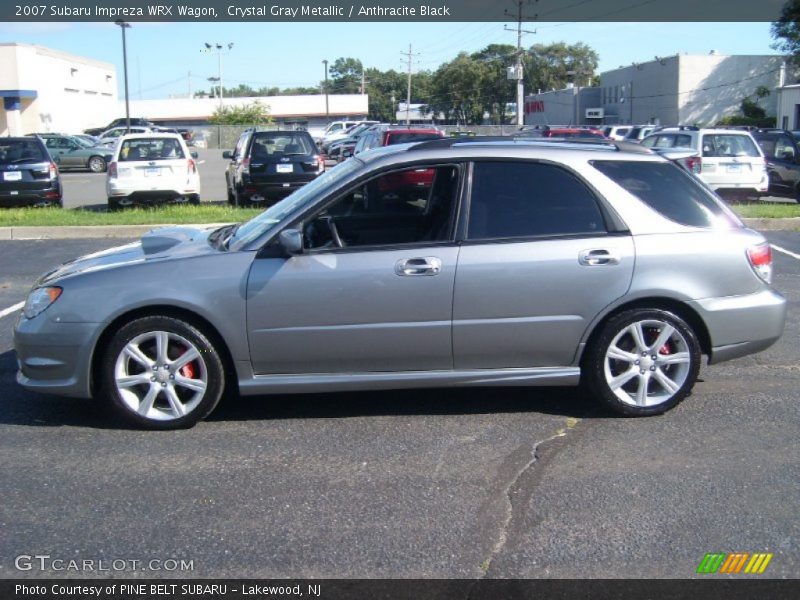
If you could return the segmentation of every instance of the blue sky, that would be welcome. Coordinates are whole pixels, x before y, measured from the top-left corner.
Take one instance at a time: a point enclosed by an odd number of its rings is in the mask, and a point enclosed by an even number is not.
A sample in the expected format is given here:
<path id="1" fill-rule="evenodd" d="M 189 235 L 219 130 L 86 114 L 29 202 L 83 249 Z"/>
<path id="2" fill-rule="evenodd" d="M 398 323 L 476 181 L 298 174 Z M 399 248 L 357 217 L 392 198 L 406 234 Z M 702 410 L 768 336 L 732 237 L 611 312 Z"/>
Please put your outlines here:
<path id="1" fill-rule="evenodd" d="M 253 86 L 315 86 L 323 77 L 322 59 L 333 61 L 342 55 L 360 59 L 366 67 L 405 70 L 401 54 L 411 43 L 416 56 L 414 69 L 432 69 L 463 51 L 476 51 L 491 43 L 516 43 L 516 35 L 504 30 L 504 23 L 191 23 L 134 23 L 128 34 L 129 79 L 131 98 L 160 98 L 187 92 L 190 71 L 193 90 L 208 89 L 207 77 L 217 75 L 216 58 L 201 51 L 205 42 L 236 43 L 231 52 L 223 58 L 223 77 L 226 87 L 244 83 Z M 770 23 L 542 23 L 537 25 L 537 33 L 523 37 L 524 45 L 562 41 L 569 43 L 584 41 L 599 53 L 601 71 L 676 53 L 706 54 L 713 49 L 723 54 L 771 54 Z M 0 23 L 0 41 L 33 43 L 114 63 L 122 75 L 122 54 L 119 28 L 109 23 Z"/>

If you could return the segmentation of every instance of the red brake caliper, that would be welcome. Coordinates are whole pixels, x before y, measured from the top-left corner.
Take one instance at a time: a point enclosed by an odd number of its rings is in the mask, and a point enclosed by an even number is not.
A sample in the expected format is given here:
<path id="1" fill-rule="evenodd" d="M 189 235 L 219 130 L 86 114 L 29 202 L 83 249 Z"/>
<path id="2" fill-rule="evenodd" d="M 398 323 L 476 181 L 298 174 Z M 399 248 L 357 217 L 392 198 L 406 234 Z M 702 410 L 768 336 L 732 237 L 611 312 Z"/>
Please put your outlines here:
<path id="1" fill-rule="evenodd" d="M 179 373 L 184 377 L 191 379 L 195 379 L 196 371 L 194 366 L 194 362 L 190 362 L 179 369 Z M 185 350 L 188 351 L 188 349 Z"/>

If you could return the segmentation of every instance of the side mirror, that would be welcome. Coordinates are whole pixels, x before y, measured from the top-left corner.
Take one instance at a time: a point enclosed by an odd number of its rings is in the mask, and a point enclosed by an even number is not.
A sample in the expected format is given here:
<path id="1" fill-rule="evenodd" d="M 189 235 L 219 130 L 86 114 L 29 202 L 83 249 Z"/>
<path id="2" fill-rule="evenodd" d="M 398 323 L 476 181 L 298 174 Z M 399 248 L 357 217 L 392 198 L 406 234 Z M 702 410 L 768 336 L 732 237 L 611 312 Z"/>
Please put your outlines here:
<path id="1" fill-rule="evenodd" d="M 352 156 L 352 151 L 348 150 L 343 150 L 341 154 L 343 158 L 348 158 Z"/>
<path id="2" fill-rule="evenodd" d="M 292 255 L 301 254 L 303 250 L 303 236 L 301 232 L 296 229 L 285 229 L 278 235 L 278 241 L 287 254 Z"/>
<path id="3" fill-rule="evenodd" d="M 196 151 L 192 151 L 191 150 L 190 155 L 193 159 L 198 159 L 199 156 L 197 152 Z"/>
<path id="4" fill-rule="evenodd" d="M 227 151 L 223 151 L 222 156 L 223 159 L 227 159 L 231 160 L 233 159 L 233 155 L 231 151 L 225 150 Z"/>

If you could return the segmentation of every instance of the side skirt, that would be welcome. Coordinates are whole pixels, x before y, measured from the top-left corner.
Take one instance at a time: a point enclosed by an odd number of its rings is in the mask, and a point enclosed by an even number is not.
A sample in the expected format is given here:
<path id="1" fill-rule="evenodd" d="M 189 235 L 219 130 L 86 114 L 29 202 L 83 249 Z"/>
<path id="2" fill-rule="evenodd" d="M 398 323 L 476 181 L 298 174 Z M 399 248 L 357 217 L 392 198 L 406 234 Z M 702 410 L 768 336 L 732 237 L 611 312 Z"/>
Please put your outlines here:
<path id="1" fill-rule="evenodd" d="M 282 374 L 254 376 L 239 381 L 240 394 L 247 395 L 331 392 L 344 391 L 473 386 L 576 386 L 579 382 L 581 370 L 577 367 L 539 367 L 541 368 L 449 371 L 422 371 L 389 373 L 385 372 L 329 374 Z"/>

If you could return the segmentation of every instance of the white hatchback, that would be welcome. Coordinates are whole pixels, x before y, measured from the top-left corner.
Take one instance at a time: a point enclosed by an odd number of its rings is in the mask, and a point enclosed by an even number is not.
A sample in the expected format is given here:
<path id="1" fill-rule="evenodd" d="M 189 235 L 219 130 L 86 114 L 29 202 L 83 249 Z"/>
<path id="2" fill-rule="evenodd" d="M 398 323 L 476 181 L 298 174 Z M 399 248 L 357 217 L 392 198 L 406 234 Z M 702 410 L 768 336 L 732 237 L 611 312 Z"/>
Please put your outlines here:
<path id="1" fill-rule="evenodd" d="M 679 161 L 690 171 L 694 172 L 710 187 L 723 195 L 741 198 L 750 195 L 756 195 L 767 191 L 769 182 L 765 158 L 761 149 L 749 132 L 743 130 L 727 129 L 702 129 L 694 127 L 682 126 L 661 129 L 653 133 L 642 141 L 642 145 L 658 150 L 668 148 L 691 148 L 697 152 L 697 156 L 686 158 Z"/>
<path id="2" fill-rule="evenodd" d="M 197 154 L 189 151 L 181 135 L 166 133 L 146 133 L 123 135 L 115 146 L 112 161 L 108 167 L 106 186 L 109 210 L 135 204 L 147 204 L 159 201 L 200 203 L 200 180 L 196 160 Z"/>

